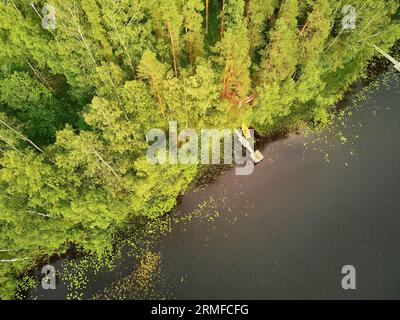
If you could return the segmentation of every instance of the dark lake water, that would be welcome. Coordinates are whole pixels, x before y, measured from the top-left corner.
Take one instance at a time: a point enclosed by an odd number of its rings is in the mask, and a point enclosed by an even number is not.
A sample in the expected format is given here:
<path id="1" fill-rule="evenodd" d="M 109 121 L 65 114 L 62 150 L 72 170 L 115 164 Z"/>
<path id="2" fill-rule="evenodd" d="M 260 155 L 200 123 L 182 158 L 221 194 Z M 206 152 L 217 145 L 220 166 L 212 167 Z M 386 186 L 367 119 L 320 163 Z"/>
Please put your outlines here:
<path id="1" fill-rule="evenodd" d="M 361 84 L 340 104 L 353 114 L 337 120 L 329 130 L 310 134 L 291 134 L 267 145 L 261 150 L 265 157 L 251 176 L 236 176 L 233 169 L 226 171 L 204 189 L 184 196 L 171 215 L 175 216 L 194 211 L 205 201 L 212 202 L 218 217 L 207 219 L 193 218 L 184 223 L 173 224 L 171 231 L 157 241 L 153 247 L 159 258 L 159 274 L 152 284 L 153 290 L 168 298 L 187 299 L 342 299 L 400 298 L 400 143 L 399 73 L 390 72 L 380 77 L 375 87 L 368 92 L 366 101 L 359 103 L 357 109 L 353 105 L 365 85 Z M 107 298 L 113 298 L 113 290 L 120 285 L 112 283 L 130 275 L 135 267 L 134 259 L 126 257 L 118 260 L 115 270 L 88 275 L 89 281 L 83 297 L 88 298 L 107 287 L 112 288 Z M 65 284 L 60 280 L 56 290 L 46 291 L 39 288 L 30 293 L 30 298 L 49 299 L 65 298 L 67 292 Z M 341 270 L 344 265 L 353 265 L 356 269 L 356 290 L 343 290 L 341 286 Z M 61 268 L 61 262 L 56 262 L 56 268 Z"/>

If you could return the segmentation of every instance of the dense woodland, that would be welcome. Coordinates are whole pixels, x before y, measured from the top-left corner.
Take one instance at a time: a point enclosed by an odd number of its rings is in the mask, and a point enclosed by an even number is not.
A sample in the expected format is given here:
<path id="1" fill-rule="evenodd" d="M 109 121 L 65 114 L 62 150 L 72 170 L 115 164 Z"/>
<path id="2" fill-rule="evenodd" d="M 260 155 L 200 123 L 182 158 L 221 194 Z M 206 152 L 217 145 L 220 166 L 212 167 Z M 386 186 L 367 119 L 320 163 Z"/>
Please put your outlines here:
<path id="1" fill-rule="evenodd" d="M 330 0 L 58 0 L 46 1 L 11 0 L 0 2 L 0 255 L 0 298 L 13 298 L 18 276 L 41 260 L 55 254 L 62 254 L 72 246 L 101 255 L 111 249 L 113 234 L 127 221 L 140 216 L 154 219 L 170 210 L 199 170 L 196 165 L 151 165 L 146 160 L 146 132 L 152 128 L 168 129 L 168 121 L 178 121 L 180 128 L 236 128 L 244 121 L 265 136 L 301 123 L 323 124 L 328 120 L 327 109 L 338 101 L 353 82 L 364 73 L 365 67 L 375 54 L 372 43 L 388 51 L 400 36 L 399 2 L 395 0 L 352 0 L 351 4 L 357 9 L 356 29 L 342 30 L 343 7 L 348 1 Z M 47 3 L 55 7 L 55 29 L 42 27 L 43 8 Z"/>

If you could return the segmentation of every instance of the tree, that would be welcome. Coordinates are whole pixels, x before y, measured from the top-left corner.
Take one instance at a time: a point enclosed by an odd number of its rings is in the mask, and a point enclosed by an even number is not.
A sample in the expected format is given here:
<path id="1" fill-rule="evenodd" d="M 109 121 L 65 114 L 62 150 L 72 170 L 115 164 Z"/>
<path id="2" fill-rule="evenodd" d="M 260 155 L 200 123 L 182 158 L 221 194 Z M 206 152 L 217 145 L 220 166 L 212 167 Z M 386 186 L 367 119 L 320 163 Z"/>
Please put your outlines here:
<path id="1" fill-rule="evenodd" d="M 203 6 L 202 0 L 188 0 L 184 2 L 183 12 L 182 12 L 184 20 L 183 24 L 186 32 L 185 37 L 187 43 L 189 54 L 189 64 L 192 69 L 195 58 L 201 56 L 203 52 L 204 38 L 202 31 L 202 27 L 203 19 L 201 13 L 204 9 L 204 4 Z"/>
<path id="2" fill-rule="evenodd" d="M 322 70 L 321 65 L 321 60 L 323 52 L 325 48 L 325 44 L 330 32 L 330 23 L 332 11 L 328 0 L 315 0 L 312 11 L 307 18 L 306 22 L 300 33 L 300 43 L 299 62 L 301 66 L 300 71 L 300 77 L 297 90 L 297 97 L 301 102 L 305 102 L 318 95 L 323 88 L 323 81 L 321 81 L 321 74 Z"/>
<path id="3" fill-rule="evenodd" d="M 152 14 L 152 18 L 158 32 L 159 36 L 164 37 L 166 36 L 169 42 L 171 55 L 172 57 L 173 68 L 175 76 L 178 76 L 178 72 L 180 60 L 181 52 L 181 35 L 183 22 L 183 18 L 179 11 L 176 0 L 159 0 L 161 1 L 149 2 L 149 7 Z"/>
<path id="4" fill-rule="evenodd" d="M 209 24 L 209 0 L 205 0 L 206 2 L 205 6 L 206 14 L 206 23 L 205 21 L 206 27 L 206 34 L 208 34 Z"/>
<path id="5" fill-rule="evenodd" d="M 378 1 L 368 0 L 366 1 L 356 1 L 351 4 L 356 8 L 358 17 L 355 30 L 343 30 L 341 24 L 334 24 L 333 29 L 326 43 L 323 54 L 323 62 L 324 66 L 321 77 L 325 85 L 319 103 L 326 105 L 333 104 L 341 98 L 343 93 L 357 78 L 364 70 L 366 62 L 376 54 L 371 44 L 375 44 L 386 49 L 394 44 L 400 32 L 400 27 L 394 18 L 399 7 L 399 3 L 393 0 L 387 1 Z M 336 19 L 341 21 L 343 15 L 339 9 L 336 13 Z"/>
<path id="6" fill-rule="evenodd" d="M 147 147 L 145 136 L 146 132 L 153 128 L 159 128 L 162 124 L 162 116 L 158 113 L 149 112 L 149 110 L 156 109 L 156 102 L 149 92 L 146 84 L 140 81 L 135 80 L 126 82 L 123 87 L 118 89 L 118 95 L 121 101 L 110 100 L 99 97 L 94 98 L 88 110 L 84 116 L 86 122 L 93 127 L 100 130 L 100 134 L 109 146 L 110 150 L 121 155 L 129 153 L 131 158 L 144 153 Z"/>
<path id="7" fill-rule="evenodd" d="M 14 117 L 24 126 L 23 131 L 30 139 L 37 141 L 40 145 L 44 145 L 54 141 L 56 130 L 60 129 L 63 122 L 63 115 L 64 107 L 45 86 L 33 78 L 26 72 L 16 72 L 0 81 L 0 102 L 5 106 L 4 110 L 9 116 Z M 14 90 L 18 87 L 18 91 Z"/>
<path id="8" fill-rule="evenodd" d="M 142 1 L 122 0 L 117 1 L 102 1 L 103 5 L 101 7 L 102 17 L 101 21 L 105 26 L 107 36 L 114 52 L 114 56 L 121 60 L 123 65 L 131 69 L 132 73 L 136 74 L 136 69 L 142 54 L 147 49 L 154 50 L 156 41 L 152 34 L 152 24 L 146 3 Z"/>
<path id="9" fill-rule="evenodd" d="M 263 134 L 270 134 L 279 128 L 280 120 L 281 119 L 288 116 L 291 112 L 291 106 L 295 98 L 295 85 L 293 79 L 288 79 L 287 81 L 280 85 L 276 83 L 265 83 L 257 88 L 257 98 L 251 122 L 255 126 L 257 130 Z"/>
<path id="10" fill-rule="evenodd" d="M 189 183 L 193 178 L 196 173 L 197 165 L 168 165 L 168 164 L 156 166 L 149 164 L 145 158 L 141 156 L 135 163 L 137 174 L 133 187 L 134 191 L 131 201 L 132 210 L 150 218 L 156 218 L 172 209 L 176 202 L 176 197 L 180 195 L 187 188 Z"/>
<path id="11" fill-rule="evenodd" d="M 71 248 L 100 257 L 112 252 L 116 234 L 133 221 L 152 221 L 169 211 L 199 171 L 197 165 L 150 164 L 145 155 L 149 144 L 144 137 L 151 128 L 167 129 L 169 120 L 178 120 L 178 129 L 237 128 L 243 122 L 248 123 L 264 136 L 287 130 L 300 121 L 323 125 L 329 122 L 328 106 L 338 101 L 350 85 L 365 72 L 365 66 L 376 53 L 372 44 L 388 51 L 400 37 L 399 4 L 397 0 L 355 0 L 351 2 L 357 11 L 356 30 L 343 30 L 341 4 L 334 0 L 212 0 L 164 0 L 154 1 L 132 0 L 54 0 L 48 3 L 56 9 L 56 29 L 42 28 L 44 0 L 14 0 L 0 2 L 0 286 L 0 298 L 12 298 L 19 282 L 18 278 L 33 267 L 54 255 L 61 255 Z M 203 14 L 208 42 L 204 43 Z M 250 80 L 249 67 L 256 75 Z"/>
<path id="12" fill-rule="evenodd" d="M 74 177 L 79 184 L 83 183 L 89 186 L 96 186 L 104 188 L 112 192 L 119 192 L 123 191 L 122 178 L 121 174 L 117 168 L 115 168 L 112 162 L 112 154 L 101 139 L 93 132 L 83 131 L 76 135 L 71 127 L 67 127 L 63 130 L 58 132 L 55 147 L 56 156 L 55 159 L 55 165 L 59 168 L 68 172 L 69 176 L 72 178 Z M 84 177 L 84 181 L 79 180 Z"/>
<path id="13" fill-rule="evenodd" d="M 98 41 L 103 50 L 105 58 L 109 61 L 114 59 L 113 51 L 111 46 L 106 36 L 106 31 L 100 22 L 102 22 L 101 15 L 101 10 L 96 1 L 97 0 L 87 0 L 82 2 L 82 7 L 85 14 L 90 25 L 90 32 L 94 40 Z"/>
<path id="14" fill-rule="evenodd" d="M 263 32 L 265 28 L 267 20 L 273 15 L 274 10 L 276 6 L 276 1 L 254 0 L 248 0 L 247 5 L 247 14 L 249 35 L 250 49 L 250 55 L 253 56 L 256 50 L 258 50 L 261 46 L 265 45 L 265 41 L 263 38 Z"/>
<path id="15" fill-rule="evenodd" d="M 196 73 L 188 77 L 184 82 L 184 105 L 185 115 L 184 120 L 187 128 L 194 128 L 198 129 L 212 127 L 221 127 L 227 122 L 227 116 L 226 111 L 220 101 L 220 91 L 219 76 L 213 68 L 210 62 L 203 60 L 199 60 L 196 69 Z"/>
<path id="16" fill-rule="evenodd" d="M 46 64 L 46 57 L 47 45 L 50 37 L 47 33 L 43 33 L 40 24 L 36 22 L 37 18 L 33 10 L 28 5 L 12 5 L 12 3 L 0 3 L 0 18 L 1 22 L 0 29 L 0 59 L 2 62 L 2 67 L 9 66 L 25 66 L 27 63 L 27 58 L 34 66 L 36 63 L 42 66 Z M 16 4 L 23 1 L 15 1 Z"/>
<path id="17" fill-rule="evenodd" d="M 297 25 L 298 7 L 297 0 L 285 0 L 280 9 L 280 15 L 270 35 L 270 44 L 264 51 L 262 55 L 262 60 L 260 64 L 259 80 L 270 84 L 275 83 L 279 83 L 289 78 L 295 73 L 298 60 L 298 44 Z"/>
<path id="18" fill-rule="evenodd" d="M 220 47 L 221 55 L 223 59 L 224 68 L 223 75 L 223 91 L 222 96 L 225 98 L 236 96 L 243 100 L 247 96 L 251 88 L 251 83 L 249 74 L 249 70 L 251 63 L 248 53 L 250 47 L 247 35 L 248 32 L 244 16 L 244 1 L 242 0 L 233 2 L 226 0 L 224 3 L 223 15 L 224 13 L 224 23 L 225 29 L 223 38 Z"/>
<path id="19" fill-rule="evenodd" d="M 138 67 L 138 76 L 142 79 L 148 81 L 152 93 L 156 99 L 158 104 L 159 109 L 164 119 L 166 127 L 168 124 L 168 117 L 166 108 L 165 104 L 165 100 L 163 96 L 163 80 L 168 68 L 165 64 L 159 62 L 157 59 L 155 54 L 149 50 L 147 50 L 144 52 Z"/>

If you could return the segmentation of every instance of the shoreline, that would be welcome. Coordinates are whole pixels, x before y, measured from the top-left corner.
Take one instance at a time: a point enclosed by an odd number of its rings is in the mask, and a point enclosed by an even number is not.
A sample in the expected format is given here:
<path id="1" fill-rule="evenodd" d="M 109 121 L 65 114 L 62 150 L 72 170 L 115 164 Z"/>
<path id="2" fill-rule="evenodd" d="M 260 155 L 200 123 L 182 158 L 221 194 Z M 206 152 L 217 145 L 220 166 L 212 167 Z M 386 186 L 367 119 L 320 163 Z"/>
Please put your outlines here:
<path id="1" fill-rule="evenodd" d="M 226 171 L 230 170 L 234 165 L 208 165 L 203 171 L 200 169 L 186 191 L 181 195 L 177 197 L 175 207 L 161 217 L 173 215 L 174 210 L 181 202 L 184 197 L 193 192 L 196 192 L 205 188 L 216 180 Z M 64 255 L 53 255 L 48 258 L 44 258 L 28 271 L 23 274 L 26 275 L 34 275 L 34 270 L 43 266 L 49 263 L 65 260 L 77 259 L 88 256 L 87 254 L 81 252 L 72 244 Z M 354 82 L 343 96 L 343 99 L 336 103 L 333 112 L 341 109 L 342 107 L 341 102 L 345 101 L 346 97 L 351 95 L 358 91 L 357 87 L 361 85 L 362 88 L 366 88 L 370 84 L 377 80 L 380 76 L 390 69 L 384 67 L 377 73 L 373 73 L 373 75 L 367 78 L 360 77 L 357 81 Z M 257 148 L 264 148 L 271 143 L 285 139 L 288 135 L 293 134 L 298 135 L 302 133 L 298 131 L 301 126 L 297 126 L 296 129 L 288 129 L 275 134 L 262 137 L 257 135 L 256 144 Z M 123 233 L 126 227 L 137 222 L 132 220 L 124 224 L 121 228 L 121 232 Z M 27 299 L 29 290 L 25 292 L 25 297 L 22 299 Z M 139 220 L 144 219 L 140 216 Z"/>

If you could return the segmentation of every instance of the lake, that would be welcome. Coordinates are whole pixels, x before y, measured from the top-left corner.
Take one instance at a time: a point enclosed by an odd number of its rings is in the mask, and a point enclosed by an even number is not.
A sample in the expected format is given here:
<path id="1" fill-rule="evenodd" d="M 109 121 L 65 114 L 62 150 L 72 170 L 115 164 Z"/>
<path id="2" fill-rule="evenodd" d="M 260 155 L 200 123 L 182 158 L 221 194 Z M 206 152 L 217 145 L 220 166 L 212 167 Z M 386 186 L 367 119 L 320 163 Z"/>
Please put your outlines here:
<path id="1" fill-rule="evenodd" d="M 189 193 L 183 197 L 170 215 L 172 220 L 195 212 L 192 218 L 171 224 L 171 229 L 154 242 L 151 248 L 153 267 L 139 266 L 136 260 L 123 252 L 112 271 L 104 269 L 99 273 L 87 272 L 88 283 L 81 297 L 90 298 L 96 293 L 103 293 L 98 297 L 117 298 L 147 298 L 148 294 L 129 294 L 140 275 L 148 282 L 143 288 L 152 287 L 150 296 L 181 299 L 400 299 L 400 149 L 399 145 L 400 129 L 399 74 L 391 71 L 381 76 L 364 94 L 366 83 L 359 82 L 339 105 L 345 114 L 336 118 L 333 125 L 322 131 L 288 135 L 265 145 L 261 150 L 265 157 L 251 176 L 236 176 L 233 168 L 226 171 L 204 189 Z M 64 299 L 68 291 L 65 283 L 59 279 L 56 290 L 44 290 L 39 287 L 29 293 L 29 298 L 46 299 Z M 342 290 L 342 268 L 345 264 L 356 267 L 356 290 Z M 144 271 L 154 269 L 157 264 L 157 276 L 153 277 Z M 57 270 L 62 269 L 62 260 L 53 264 Z"/>

